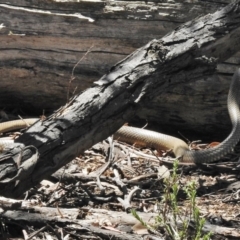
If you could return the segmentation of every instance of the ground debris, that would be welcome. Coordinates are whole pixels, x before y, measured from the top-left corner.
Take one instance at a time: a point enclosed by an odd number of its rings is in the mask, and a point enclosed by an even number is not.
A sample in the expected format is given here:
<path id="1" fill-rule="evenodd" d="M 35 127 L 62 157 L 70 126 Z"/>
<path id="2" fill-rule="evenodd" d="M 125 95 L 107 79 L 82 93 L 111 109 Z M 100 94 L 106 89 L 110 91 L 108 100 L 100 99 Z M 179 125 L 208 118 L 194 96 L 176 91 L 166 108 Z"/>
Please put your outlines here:
<path id="1" fill-rule="evenodd" d="M 0 197 L 1 213 L 2 237 L 24 237 L 28 239 L 34 236 L 36 240 L 50 235 L 52 239 L 104 239 L 110 237 L 114 239 L 140 239 L 144 236 L 148 239 L 164 239 L 164 233 L 161 228 L 156 231 L 152 231 L 144 226 L 131 214 L 131 210 L 135 209 L 142 220 L 150 225 L 154 225 L 163 196 L 164 190 L 164 179 L 169 178 L 172 171 L 173 158 L 166 156 L 170 153 L 164 153 L 160 156 L 150 149 L 139 149 L 110 139 L 97 144 L 63 168 L 58 171 L 49 178 L 42 181 L 37 188 L 29 190 L 21 201 Z M 212 239 L 240 239 L 239 227 L 240 217 L 240 211 L 238 206 L 240 186 L 237 173 L 238 165 L 237 161 L 226 162 L 206 164 L 198 166 L 191 164 L 185 165 L 180 163 L 178 171 L 180 176 L 179 186 L 183 187 L 192 181 L 196 181 L 197 193 L 196 202 L 201 214 L 206 220 L 204 227 L 205 232 L 213 232 Z M 189 201 L 184 193 L 179 190 L 179 206 L 187 212 Z M 236 159 L 235 153 L 227 158 Z"/>

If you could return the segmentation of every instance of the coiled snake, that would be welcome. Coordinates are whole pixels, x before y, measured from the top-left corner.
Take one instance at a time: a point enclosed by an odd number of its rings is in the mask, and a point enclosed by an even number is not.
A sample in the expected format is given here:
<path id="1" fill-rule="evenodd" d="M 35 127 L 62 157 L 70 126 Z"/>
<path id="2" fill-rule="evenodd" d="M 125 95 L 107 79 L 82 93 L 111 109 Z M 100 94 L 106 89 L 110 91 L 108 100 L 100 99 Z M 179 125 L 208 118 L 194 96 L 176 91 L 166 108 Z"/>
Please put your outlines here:
<path id="1" fill-rule="evenodd" d="M 232 124 L 232 130 L 228 137 L 224 141 L 218 145 L 212 148 L 204 150 L 198 151 L 191 151 L 186 143 L 180 139 L 167 135 L 143 129 L 125 126 L 121 127 L 114 135 L 114 138 L 131 144 L 136 143 L 137 145 L 156 148 L 157 149 L 172 149 L 176 157 L 180 158 L 183 162 L 206 163 L 212 162 L 217 160 L 221 158 L 233 150 L 233 149 L 238 142 L 240 138 L 240 108 L 239 110 L 240 102 L 240 69 L 238 69 L 233 76 L 228 95 L 227 103 L 228 109 Z M 0 124 L 0 132 L 4 132 L 21 128 L 25 127 L 34 123 L 37 119 L 26 119 L 22 120 L 17 120 L 1 123 Z M 0 140 L 0 144 L 4 144 L 4 140 Z"/>

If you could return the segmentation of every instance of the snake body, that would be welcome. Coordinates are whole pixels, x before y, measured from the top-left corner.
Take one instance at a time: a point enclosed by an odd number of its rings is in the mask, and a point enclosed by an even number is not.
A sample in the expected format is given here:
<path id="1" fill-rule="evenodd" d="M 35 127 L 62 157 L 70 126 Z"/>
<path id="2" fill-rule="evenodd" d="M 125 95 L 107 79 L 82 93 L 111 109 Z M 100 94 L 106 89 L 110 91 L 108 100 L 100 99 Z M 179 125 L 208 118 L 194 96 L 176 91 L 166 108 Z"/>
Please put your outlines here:
<path id="1" fill-rule="evenodd" d="M 238 69 L 233 76 L 228 95 L 227 104 L 230 117 L 232 124 L 232 130 L 228 137 L 224 141 L 218 145 L 212 148 L 204 150 L 198 151 L 191 151 L 186 143 L 180 139 L 167 135 L 148 130 L 133 127 L 125 126 L 121 127 L 114 135 L 114 138 L 131 144 L 136 144 L 145 147 L 152 147 L 158 149 L 172 149 L 176 157 L 180 158 L 183 162 L 206 163 L 212 162 L 217 160 L 221 158 L 233 150 L 233 149 L 240 140 L 240 69 Z M 0 132 L 10 131 L 25 127 L 32 124 L 39 119 L 31 119 L 17 120 L 1 123 L 0 124 Z M 1 141 L 0 139 L 0 144 L 5 144 Z"/>
<path id="2" fill-rule="evenodd" d="M 20 129 L 25 128 L 35 123 L 38 119 L 36 118 L 31 118 L 27 119 L 21 119 L 9 121 L 1 123 L 0 124 L 0 133 L 3 133 Z M 14 140 L 7 138 L 0 138 L 0 146 L 2 146 L 5 148 L 13 145 L 14 144 Z"/>
<path id="3" fill-rule="evenodd" d="M 235 73 L 232 79 L 228 95 L 227 104 L 230 117 L 232 124 L 232 130 L 228 137 L 225 140 L 215 147 L 204 150 L 198 151 L 191 151 L 186 143 L 180 139 L 167 135 L 143 129 L 136 128 L 124 126 L 117 131 L 114 135 L 116 139 L 130 143 L 135 143 L 141 146 L 145 146 L 152 147 L 158 149 L 172 149 L 176 157 L 180 158 L 183 162 L 206 163 L 212 162 L 218 160 L 233 150 L 233 149 L 240 140 L 240 68 Z"/>
<path id="4" fill-rule="evenodd" d="M 1 123 L 0 124 L 0 133 L 3 133 L 16 130 L 23 128 L 27 128 L 26 127 L 31 125 L 35 123 L 38 119 L 36 118 L 31 118 L 27 119 L 22 119 L 10 121 L 5 122 Z"/>

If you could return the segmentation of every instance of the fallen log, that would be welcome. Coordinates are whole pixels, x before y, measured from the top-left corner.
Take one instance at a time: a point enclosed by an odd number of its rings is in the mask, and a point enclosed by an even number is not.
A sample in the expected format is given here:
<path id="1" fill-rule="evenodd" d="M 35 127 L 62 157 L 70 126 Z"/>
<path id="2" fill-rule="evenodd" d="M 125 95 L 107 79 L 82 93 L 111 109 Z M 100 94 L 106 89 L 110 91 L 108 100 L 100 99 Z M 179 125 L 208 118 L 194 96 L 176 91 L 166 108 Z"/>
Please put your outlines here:
<path id="1" fill-rule="evenodd" d="M 183 23 L 203 15 L 214 12 L 227 5 L 228 1 L 215 2 L 208 0 L 204 1 L 198 0 L 194 1 L 184 0 L 150 2 L 132 1 L 52 1 L 44 0 L 40 1 L 14 0 L 10 1 L 1 1 L 0 8 L 1 19 L 0 26 L 0 43 L 1 47 L 0 60 L 0 109 L 21 114 L 22 110 L 29 115 L 41 115 L 43 111 L 47 114 L 65 104 L 73 94 L 77 94 L 87 88 L 109 70 L 111 66 L 151 40 L 160 38 Z M 228 133 L 231 126 L 226 109 L 226 98 L 230 79 L 240 61 L 240 53 L 236 53 L 226 62 L 218 61 L 217 70 L 220 75 L 218 85 L 212 77 L 205 76 L 192 82 L 173 85 L 160 97 L 156 96 L 149 98 L 139 112 L 136 112 L 133 120 L 142 126 L 147 122 L 167 133 L 171 130 L 175 134 L 179 131 L 189 139 L 194 140 L 197 133 L 198 139 L 203 139 L 208 133 L 218 141 Z"/>
<path id="2" fill-rule="evenodd" d="M 26 148 L 17 147 L 9 152 L 3 154 L 0 159 L 0 195 L 10 197 L 17 197 L 46 177 L 50 175 L 94 144 L 104 139 L 113 133 L 142 109 L 148 101 L 165 93 L 173 86 L 180 83 L 184 85 L 201 79 L 205 81 L 211 78 L 216 82 L 220 81 L 216 74 L 217 63 L 228 58 L 240 49 L 239 37 L 240 31 L 240 11 L 239 6 L 240 0 L 218 11 L 185 24 L 159 40 L 153 40 L 144 46 L 138 49 L 119 63 L 112 67 L 110 72 L 97 81 L 95 85 L 68 101 L 68 103 L 46 119 L 40 120 L 15 141 L 24 144 Z"/>
<path id="3" fill-rule="evenodd" d="M 165 3 L 133 1 L 83 1 L 79 2 L 73 1 L 50 1 L 46 0 L 30 2 L 26 0 L 18 1 L 14 0 L 10 2 L 1 0 L 0 7 L 1 20 L 0 25 L 0 41 L 1 45 L 0 64 L 1 81 L 0 86 L 0 107 L 7 109 L 20 108 L 24 110 L 33 111 L 39 114 L 44 109 L 51 112 L 66 103 L 67 95 L 75 91 L 79 93 L 87 88 L 104 74 L 116 63 L 138 48 L 155 38 L 160 38 L 181 24 L 198 16 L 214 12 L 227 3 L 214 3 L 210 1 L 189 3 L 181 0 L 174 3 Z M 74 78 L 69 88 L 69 81 Z M 225 73 L 229 71 L 225 66 Z M 11 95 L 11 101 L 8 100 Z"/>

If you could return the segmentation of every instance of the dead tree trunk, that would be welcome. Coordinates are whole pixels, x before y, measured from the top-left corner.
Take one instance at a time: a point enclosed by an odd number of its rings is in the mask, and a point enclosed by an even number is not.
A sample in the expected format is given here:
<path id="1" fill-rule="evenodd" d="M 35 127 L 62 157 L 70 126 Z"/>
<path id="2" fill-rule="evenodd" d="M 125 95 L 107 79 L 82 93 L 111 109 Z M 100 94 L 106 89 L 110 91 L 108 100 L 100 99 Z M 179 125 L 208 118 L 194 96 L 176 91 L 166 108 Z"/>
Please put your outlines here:
<path id="1" fill-rule="evenodd" d="M 0 108 L 9 112 L 14 109 L 19 109 L 31 114 L 39 116 L 45 110 L 46 115 L 66 103 L 69 95 L 76 94 L 86 89 L 110 69 L 112 65 L 116 63 L 137 49 L 153 39 L 159 39 L 183 23 L 208 13 L 212 13 L 226 5 L 228 1 L 213 2 L 212 0 L 197 0 L 193 1 L 185 0 L 141 2 L 137 1 L 79 1 L 20 0 L 1 1 L 0 6 L 0 73 L 1 77 L 0 86 Z M 168 132 L 173 129 L 175 134 L 179 131 L 191 139 L 199 138 L 203 139 L 202 133 L 219 135 L 213 140 L 219 140 L 225 136 L 230 127 L 230 123 L 226 109 L 226 97 L 228 89 L 228 81 L 240 62 L 240 53 L 236 53 L 232 58 L 228 59 L 227 63 L 219 62 L 216 69 L 223 76 L 219 84 L 204 75 L 196 81 L 184 84 L 176 84 L 160 97 L 150 98 L 135 116 L 136 123 L 140 118 L 143 126 L 147 122 L 156 123 L 154 127 L 163 126 L 160 130 Z M 190 138 L 189 132 L 195 134 L 194 138 Z M 213 131 L 212 125 L 216 126 Z"/>
<path id="2" fill-rule="evenodd" d="M 174 85 L 179 83 L 183 84 L 193 82 L 199 79 L 207 79 L 212 75 L 217 82 L 216 69 L 217 63 L 228 58 L 240 48 L 239 36 L 240 32 L 240 0 L 217 12 L 187 23 L 161 39 L 152 41 L 137 50 L 113 67 L 110 72 L 97 81 L 94 86 L 71 99 L 68 104 L 43 121 L 39 121 L 27 130 L 17 141 L 31 147 L 21 150 L 17 148 L 13 151 L 2 156 L 0 167 L 1 171 L 0 194 L 9 197 L 16 197 L 40 181 L 54 172 L 93 145 L 111 135 L 126 122 L 130 120 L 149 100 L 166 92 Z"/>

